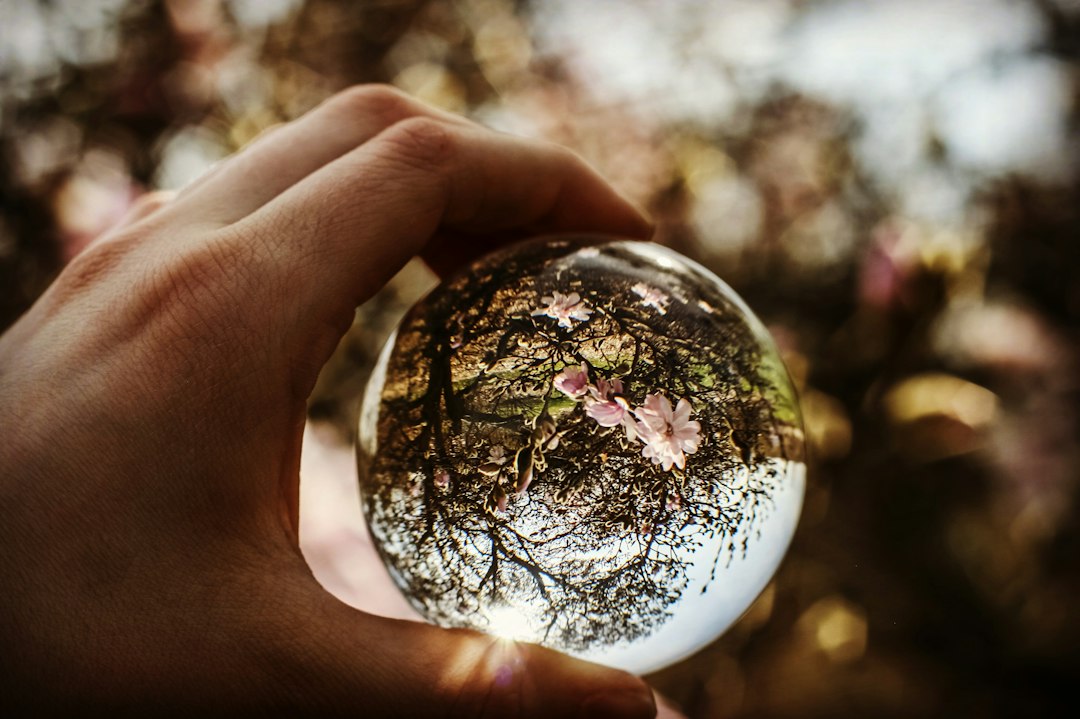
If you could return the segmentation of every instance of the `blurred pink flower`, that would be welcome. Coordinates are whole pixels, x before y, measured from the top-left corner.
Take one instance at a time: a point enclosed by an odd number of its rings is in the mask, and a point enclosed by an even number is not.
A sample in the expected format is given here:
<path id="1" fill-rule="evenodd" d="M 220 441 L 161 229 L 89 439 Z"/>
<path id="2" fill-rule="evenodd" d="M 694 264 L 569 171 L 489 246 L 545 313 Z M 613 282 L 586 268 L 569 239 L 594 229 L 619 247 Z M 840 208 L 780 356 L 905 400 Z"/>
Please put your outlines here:
<path id="1" fill-rule="evenodd" d="M 667 311 L 666 307 L 670 302 L 670 298 L 658 289 L 641 283 L 637 283 L 630 289 L 641 298 L 640 304 L 645 306 L 654 308 L 659 314 L 665 315 Z"/>
<path id="2" fill-rule="evenodd" d="M 555 388 L 564 394 L 574 399 L 580 399 L 589 391 L 587 365 L 581 365 L 578 368 L 568 367 L 554 377 L 553 383 Z"/>
<path id="3" fill-rule="evenodd" d="M 652 460 L 653 464 L 662 464 L 664 470 L 668 472 L 674 465 L 682 470 L 685 466 L 685 454 L 697 452 L 700 440 L 700 423 L 689 419 L 693 407 L 685 398 L 681 398 L 673 412 L 669 399 L 661 395 L 649 394 L 642 405 L 633 411 L 637 419 L 637 431 L 645 446 L 642 451 L 643 456 Z"/>
<path id="4" fill-rule="evenodd" d="M 592 313 L 592 309 L 586 306 L 577 292 L 571 292 L 568 296 L 556 291 L 550 296 L 543 296 L 542 301 L 546 306 L 532 311 L 531 316 L 545 316 L 558 320 L 559 325 L 566 328 L 571 328 L 573 324 L 572 320 L 581 321 L 587 321 Z"/>

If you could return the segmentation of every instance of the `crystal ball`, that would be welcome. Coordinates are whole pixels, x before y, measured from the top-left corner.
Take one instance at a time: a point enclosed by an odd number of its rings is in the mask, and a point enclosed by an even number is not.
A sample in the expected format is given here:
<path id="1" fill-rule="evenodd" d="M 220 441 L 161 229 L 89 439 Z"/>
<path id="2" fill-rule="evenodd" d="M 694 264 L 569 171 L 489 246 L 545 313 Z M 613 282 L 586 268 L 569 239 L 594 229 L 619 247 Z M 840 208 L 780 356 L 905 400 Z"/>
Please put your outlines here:
<path id="1" fill-rule="evenodd" d="M 713 273 L 679 254 L 655 244 L 604 238 L 552 237 L 521 243 L 491 254 L 436 288 L 409 311 L 382 351 L 362 405 L 358 437 L 361 496 L 371 534 L 393 580 L 420 614 L 440 626 L 473 628 L 510 639 L 533 642 L 640 674 L 669 665 L 715 640 L 746 610 L 773 575 L 794 533 L 804 494 L 803 430 L 795 392 L 770 335 L 742 300 Z"/>

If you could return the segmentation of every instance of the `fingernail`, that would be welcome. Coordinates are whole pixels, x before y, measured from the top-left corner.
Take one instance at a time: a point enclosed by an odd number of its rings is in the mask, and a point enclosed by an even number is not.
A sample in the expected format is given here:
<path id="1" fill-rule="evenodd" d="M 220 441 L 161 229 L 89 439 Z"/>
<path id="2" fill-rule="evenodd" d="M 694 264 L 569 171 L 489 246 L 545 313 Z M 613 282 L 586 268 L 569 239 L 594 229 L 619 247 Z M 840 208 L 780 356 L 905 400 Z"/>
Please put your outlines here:
<path id="1" fill-rule="evenodd" d="M 580 714 L 583 719 L 651 719 L 656 716 L 656 707 L 651 691 L 625 690 L 618 692 L 611 692 L 595 695 L 587 699 L 582 705 Z"/>

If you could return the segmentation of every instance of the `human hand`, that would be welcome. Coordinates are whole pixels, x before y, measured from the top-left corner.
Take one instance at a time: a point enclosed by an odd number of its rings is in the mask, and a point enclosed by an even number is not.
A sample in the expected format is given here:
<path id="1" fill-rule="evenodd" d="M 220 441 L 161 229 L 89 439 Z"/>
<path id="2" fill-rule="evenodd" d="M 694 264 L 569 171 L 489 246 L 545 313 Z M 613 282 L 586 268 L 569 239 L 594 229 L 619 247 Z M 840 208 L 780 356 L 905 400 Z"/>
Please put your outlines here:
<path id="1" fill-rule="evenodd" d="M 557 147 L 495 134 L 379 87 L 344 92 L 299 120 L 270 133 L 162 206 L 154 199 L 138 207 L 125 224 L 75 258 L 33 308 L 0 341 L 0 711 L 152 713 L 427 716 L 575 716 L 590 708 L 599 716 L 652 716 L 652 694 L 638 678 L 529 645 L 501 643 L 479 634 L 375 617 L 339 603 L 315 582 L 297 547 L 297 474 L 306 400 L 320 368 L 351 321 L 355 305 L 371 296 L 410 257 L 418 253 L 443 272 L 508 238 L 542 232 L 581 231 L 645 237 L 647 223 L 577 158 Z"/>

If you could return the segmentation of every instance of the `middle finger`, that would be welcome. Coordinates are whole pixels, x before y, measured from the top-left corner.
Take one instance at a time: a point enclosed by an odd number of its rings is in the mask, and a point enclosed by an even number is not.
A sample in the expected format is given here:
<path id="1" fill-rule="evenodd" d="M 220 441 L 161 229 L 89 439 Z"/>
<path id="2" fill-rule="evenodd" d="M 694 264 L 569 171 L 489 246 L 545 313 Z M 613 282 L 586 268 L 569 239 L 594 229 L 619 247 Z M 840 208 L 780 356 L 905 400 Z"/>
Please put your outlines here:
<path id="1" fill-rule="evenodd" d="M 368 85 L 349 89 L 334 96 L 299 119 L 262 136 L 240 153 L 225 161 L 221 167 L 182 193 L 177 202 L 199 222 L 227 225 L 248 216 L 315 171 L 368 141 L 388 127 L 410 117 L 426 117 L 457 125 L 470 125 L 468 120 L 425 105 L 388 86 Z"/>

